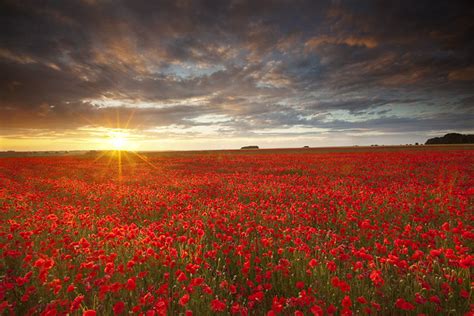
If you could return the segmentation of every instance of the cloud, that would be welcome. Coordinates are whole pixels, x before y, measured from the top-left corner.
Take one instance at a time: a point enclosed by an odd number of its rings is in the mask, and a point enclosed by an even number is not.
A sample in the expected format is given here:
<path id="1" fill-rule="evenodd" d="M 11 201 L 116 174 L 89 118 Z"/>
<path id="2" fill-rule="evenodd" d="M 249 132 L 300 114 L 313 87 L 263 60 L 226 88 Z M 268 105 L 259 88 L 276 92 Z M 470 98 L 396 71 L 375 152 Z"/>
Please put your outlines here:
<path id="1" fill-rule="evenodd" d="M 449 72 L 448 77 L 449 80 L 471 81 L 474 81 L 474 66 L 470 66 L 465 68 L 453 70 L 454 71 Z"/>
<path id="2" fill-rule="evenodd" d="M 373 48 L 377 46 L 377 42 L 374 38 L 366 37 L 367 38 L 359 37 L 353 37 L 341 38 L 333 37 L 326 35 L 321 36 L 313 37 L 306 41 L 305 46 L 309 49 L 313 49 L 321 45 L 329 44 L 333 44 L 340 45 L 342 44 L 350 46 L 363 46 L 369 48 Z"/>
<path id="3" fill-rule="evenodd" d="M 0 8 L 0 21 L 4 31 L 0 35 L 0 125 L 12 132 L 29 128 L 49 130 L 64 129 L 77 130 L 84 126 L 111 127 L 118 112 L 122 118 L 133 116 L 128 125 L 136 130 L 172 127 L 204 136 L 206 129 L 198 126 L 215 124 L 222 134 L 252 136 L 281 134 L 295 135 L 296 131 L 306 134 L 353 132 L 392 133 L 407 130 L 425 132 L 429 130 L 467 128 L 465 119 L 472 117 L 474 46 L 472 38 L 472 10 L 460 2 L 399 1 L 394 3 L 343 1 L 132 1 L 122 0 L 117 2 L 101 1 L 48 2 L 39 5 L 36 1 L 3 1 Z M 460 115 L 445 115 L 455 110 Z"/>

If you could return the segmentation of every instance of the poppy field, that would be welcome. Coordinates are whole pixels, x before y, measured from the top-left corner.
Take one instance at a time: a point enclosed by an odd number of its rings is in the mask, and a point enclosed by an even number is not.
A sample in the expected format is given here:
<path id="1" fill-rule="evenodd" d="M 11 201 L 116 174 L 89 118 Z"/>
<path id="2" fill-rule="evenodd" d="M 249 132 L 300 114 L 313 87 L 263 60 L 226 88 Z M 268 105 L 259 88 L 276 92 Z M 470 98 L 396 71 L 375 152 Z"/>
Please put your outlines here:
<path id="1" fill-rule="evenodd" d="M 473 313 L 474 221 L 474 150 L 458 149 L 435 150 L 428 148 L 421 150 L 332 152 L 302 151 L 223 151 L 182 154 L 141 154 L 112 152 L 102 155 L 0 158 L 0 314 L 5 315 L 227 315 L 352 315 L 365 314 L 388 315 L 468 315 Z"/>

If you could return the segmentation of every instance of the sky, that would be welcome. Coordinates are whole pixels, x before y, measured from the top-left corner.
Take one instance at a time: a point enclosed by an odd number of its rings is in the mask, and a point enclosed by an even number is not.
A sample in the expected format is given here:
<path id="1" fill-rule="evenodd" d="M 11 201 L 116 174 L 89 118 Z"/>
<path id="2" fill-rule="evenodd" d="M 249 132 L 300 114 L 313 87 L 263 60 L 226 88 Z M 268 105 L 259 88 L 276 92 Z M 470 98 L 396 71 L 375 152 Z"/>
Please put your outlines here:
<path id="1" fill-rule="evenodd" d="M 0 0 L 0 150 L 68 150 L 109 149 L 118 143 L 126 150 L 149 150 L 229 149 L 249 145 L 258 145 L 263 148 L 282 147 L 424 143 L 428 138 L 449 132 L 474 133 L 474 6 L 467 1 L 343 1 L 290 0 L 282 1 L 196 1 L 102 0 L 30 1 Z"/>

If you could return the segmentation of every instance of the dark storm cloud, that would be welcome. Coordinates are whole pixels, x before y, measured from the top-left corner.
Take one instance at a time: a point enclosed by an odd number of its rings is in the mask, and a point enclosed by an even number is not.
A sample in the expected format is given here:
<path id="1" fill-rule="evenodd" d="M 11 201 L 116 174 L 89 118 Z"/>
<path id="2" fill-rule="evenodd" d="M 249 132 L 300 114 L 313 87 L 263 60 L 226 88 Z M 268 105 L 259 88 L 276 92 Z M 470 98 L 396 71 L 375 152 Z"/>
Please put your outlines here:
<path id="1" fill-rule="evenodd" d="M 335 131 L 366 129 L 383 132 L 469 129 L 469 120 L 473 119 L 474 61 L 474 6 L 462 1 L 400 1 L 389 3 L 382 1 L 174 1 L 3 1 L 0 7 L 0 125 L 9 129 L 32 128 L 77 128 L 88 125 L 112 126 L 117 112 L 123 117 L 133 116 L 129 125 L 146 129 L 159 126 L 178 125 L 184 129 L 213 123 L 200 121 L 199 116 L 216 115 L 229 118 L 219 124 L 232 133 L 294 126 L 317 127 Z"/>

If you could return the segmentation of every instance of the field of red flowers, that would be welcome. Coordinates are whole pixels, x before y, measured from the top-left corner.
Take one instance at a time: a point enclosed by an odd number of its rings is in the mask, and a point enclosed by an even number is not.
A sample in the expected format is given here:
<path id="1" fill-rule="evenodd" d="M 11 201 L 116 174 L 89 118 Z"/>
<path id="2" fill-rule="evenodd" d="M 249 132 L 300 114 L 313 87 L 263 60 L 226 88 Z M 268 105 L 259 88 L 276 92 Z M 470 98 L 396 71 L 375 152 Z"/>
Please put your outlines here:
<path id="1" fill-rule="evenodd" d="M 137 156 L 131 153 L 101 157 L 0 158 L 0 279 L 0 315 L 31 315 L 204 315 L 213 314 L 256 315 L 446 314 L 459 315 L 473 313 L 474 221 L 473 203 L 474 183 L 474 150 L 431 150 L 407 151 L 326 153 L 314 152 L 230 152 Z"/>

